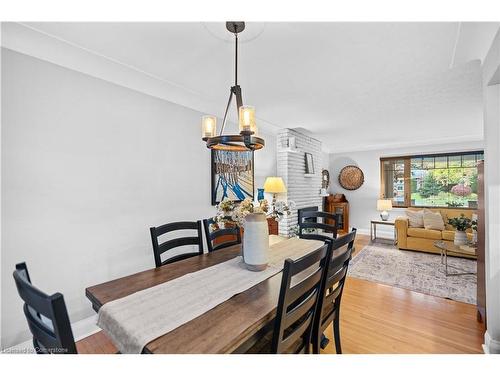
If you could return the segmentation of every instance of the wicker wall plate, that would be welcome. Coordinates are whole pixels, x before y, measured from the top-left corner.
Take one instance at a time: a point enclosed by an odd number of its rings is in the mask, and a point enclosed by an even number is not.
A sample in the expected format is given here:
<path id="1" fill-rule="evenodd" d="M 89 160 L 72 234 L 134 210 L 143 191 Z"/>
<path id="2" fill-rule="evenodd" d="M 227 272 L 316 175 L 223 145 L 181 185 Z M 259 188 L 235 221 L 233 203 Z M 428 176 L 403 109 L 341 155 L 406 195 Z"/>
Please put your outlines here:
<path id="1" fill-rule="evenodd" d="M 345 166 L 340 172 L 338 179 L 340 184 L 344 189 L 349 190 L 355 190 L 362 186 L 364 182 L 364 175 L 362 171 L 359 167 L 352 165 Z"/>

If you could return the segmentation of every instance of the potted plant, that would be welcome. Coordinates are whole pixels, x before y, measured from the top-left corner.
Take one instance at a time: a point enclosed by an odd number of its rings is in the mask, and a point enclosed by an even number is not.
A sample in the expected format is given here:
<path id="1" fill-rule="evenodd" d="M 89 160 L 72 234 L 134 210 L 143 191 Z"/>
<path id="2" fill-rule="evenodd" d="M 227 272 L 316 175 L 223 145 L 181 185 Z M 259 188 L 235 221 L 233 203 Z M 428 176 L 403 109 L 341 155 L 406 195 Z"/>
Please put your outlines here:
<path id="1" fill-rule="evenodd" d="M 456 229 L 454 239 L 454 244 L 458 246 L 463 245 L 467 243 L 467 237 L 466 230 L 472 227 L 472 220 L 468 218 L 463 214 L 461 214 L 460 217 L 456 217 L 454 218 L 448 219 L 448 223 Z"/>

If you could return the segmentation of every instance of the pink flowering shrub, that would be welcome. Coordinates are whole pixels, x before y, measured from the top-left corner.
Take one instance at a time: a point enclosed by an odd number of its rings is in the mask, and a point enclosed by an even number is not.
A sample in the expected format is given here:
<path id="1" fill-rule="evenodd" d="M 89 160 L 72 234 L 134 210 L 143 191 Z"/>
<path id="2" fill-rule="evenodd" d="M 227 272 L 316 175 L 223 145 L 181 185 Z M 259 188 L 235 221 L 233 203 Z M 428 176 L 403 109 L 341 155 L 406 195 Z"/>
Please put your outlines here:
<path id="1" fill-rule="evenodd" d="M 462 184 L 457 184 L 451 188 L 451 192 L 456 195 L 459 196 L 464 197 L 470 195 L 472 192 L 471 188 Z"/>

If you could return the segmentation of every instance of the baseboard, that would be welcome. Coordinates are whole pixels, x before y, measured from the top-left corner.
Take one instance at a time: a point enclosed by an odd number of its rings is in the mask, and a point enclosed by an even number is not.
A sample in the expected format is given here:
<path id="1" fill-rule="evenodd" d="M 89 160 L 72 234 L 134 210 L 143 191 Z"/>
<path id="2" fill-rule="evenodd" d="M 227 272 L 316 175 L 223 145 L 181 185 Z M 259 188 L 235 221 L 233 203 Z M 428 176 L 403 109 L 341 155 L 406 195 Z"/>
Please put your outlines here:
<path id="1" fill-rule="evenodd" d="M 377 229 L 377 238 L 394 240 L 394 233 L 392 230 L 390 231 L 385 230 Z M 366 235 L 370 235 L 370 229 L 366 228 L 357 228 L 357 234 Z"/>
<path id="2" fill-rule="evenodd" d="M 97 321 L 97 316 L 96 314 L 71 324 L 72 330 L 76 342 L 82 339 L 100 331 L 101 329 L 96 325 Z M 14 354 L 19 353 L 19 354 L 32 353 L 34 352 L 32 339 L 21 343 L 6 349 L 5 352 Z"/>
<path id="3" fill-rule="evenodd" d="M 498 340 L 492 339 L 488 332 L 489 331 L 486 331 L 484 337 L 484 341 L 483 350 L 485 354 L 500 354 L 500 341 Z"/>

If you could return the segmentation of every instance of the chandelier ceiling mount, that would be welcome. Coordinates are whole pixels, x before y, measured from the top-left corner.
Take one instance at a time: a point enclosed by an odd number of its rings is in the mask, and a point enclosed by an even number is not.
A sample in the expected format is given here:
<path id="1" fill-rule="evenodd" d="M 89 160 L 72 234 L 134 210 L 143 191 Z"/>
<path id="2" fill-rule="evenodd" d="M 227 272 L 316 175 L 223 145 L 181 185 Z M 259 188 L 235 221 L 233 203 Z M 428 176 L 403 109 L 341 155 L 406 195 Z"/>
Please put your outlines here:
<path id="1" fill-rule="evenodd" d="M 265 140 L 257 136 L 257 127 L 255 121 L 255 107 L 243 105 L 241 88 L 238 84 L 238 34 L 245 29 L 245 22 L 240 22 L 230 21 L 226 23 L 226 29 L 235 35 L 235 83 L 230 89 L 230 95 L 227 103 L 221 128 L 219 135 L 216 135 L 216 126 L 217 120 L 216 116 L 210 115 L 206 115 L 202 117 L 202 140 L 206 142 L 207 147 L 211 149 L 233 151 L 258 150 L 265 146 Z M 237 107 L 239 128 L 240 133 L 235 135 L 224 135 L 223 133 L 227 120 L 228 111 L 234 95 Z"/>

